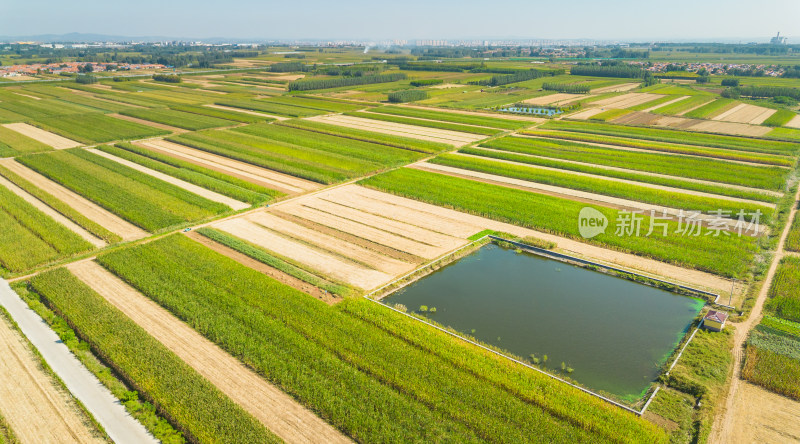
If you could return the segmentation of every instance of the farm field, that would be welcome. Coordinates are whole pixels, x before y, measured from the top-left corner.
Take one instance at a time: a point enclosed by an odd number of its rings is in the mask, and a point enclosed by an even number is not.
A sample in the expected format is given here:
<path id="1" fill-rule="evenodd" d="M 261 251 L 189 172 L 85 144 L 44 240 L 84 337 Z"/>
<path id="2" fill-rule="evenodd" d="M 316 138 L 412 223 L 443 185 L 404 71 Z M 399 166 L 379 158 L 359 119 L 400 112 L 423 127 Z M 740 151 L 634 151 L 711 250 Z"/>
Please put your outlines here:
<path id="1" fill-rule="evenodd" d="M 48 146 L 51 148 L 36 151 L 46 151 L 50 149 L 64 149 L 76 147 L 81 145 L 81 143 L 41 129 L 30 125 L 26 123 L 14 123 L 2 125 L 5 129 L 13 131 L 19 134 L 23 137 L 33 139 L 36 144 L 40 146 L 43 145 Z"/>
<path id="2" fill-rule="evenodd" d="M 372 131 L 383 134 L 415 138 L 422 140 L 439 143 L 445 143 L 454 146 L 462 146 L 483 139 L 486 135 L 477 135 L 446 129 L 428 128 L 416 125 L 417 122 L 403 123 L 390 122 L 360 117 L 344 115 L 320 116 L 315 121 L 366 131 Z"/>

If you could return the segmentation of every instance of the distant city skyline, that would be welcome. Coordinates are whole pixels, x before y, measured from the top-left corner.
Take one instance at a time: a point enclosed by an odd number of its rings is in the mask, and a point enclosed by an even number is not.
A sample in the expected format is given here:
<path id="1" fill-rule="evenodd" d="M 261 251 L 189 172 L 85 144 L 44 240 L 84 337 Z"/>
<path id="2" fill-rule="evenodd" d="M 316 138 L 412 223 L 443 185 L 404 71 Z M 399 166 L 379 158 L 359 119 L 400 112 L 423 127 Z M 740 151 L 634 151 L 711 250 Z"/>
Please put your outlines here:
<path id="1" fill-rule="evenodd" d="M 766 43 L 779 31 L 792 42 L 800 42 L 800 0 L 762 0 L 756 6 L 745 0 L 707 1 L 674 0 L 670 2 L 634 3 L 622 0 L 591 1 L 575 0 L 568 3 L 516 0 L 499 3 L 445 0 L 435 1 L 407 0 L 403 2 L 370 2 L 362 0 L 348 0 L 337 2 L 310 0 L 300 3 L 244 0 L 231 4 L 218 2 L 175 0 L 169 2 L 146 0 L 134 3 L 88 0 L 66 3 L 50 0 L 12 1 L 0 5 L 0 36 L 27 36 L 49 34 L 85 33 L 135 37 L 160 36 L 183 39 L 201 39 L 220 38 L 263 40 L 319 39 L 326 40 L 374 40 L 403 39 L 411 43 L 418 39 L 454 40 L 549 39 L 580 39 L 634 41 L 754 41 Z"/>

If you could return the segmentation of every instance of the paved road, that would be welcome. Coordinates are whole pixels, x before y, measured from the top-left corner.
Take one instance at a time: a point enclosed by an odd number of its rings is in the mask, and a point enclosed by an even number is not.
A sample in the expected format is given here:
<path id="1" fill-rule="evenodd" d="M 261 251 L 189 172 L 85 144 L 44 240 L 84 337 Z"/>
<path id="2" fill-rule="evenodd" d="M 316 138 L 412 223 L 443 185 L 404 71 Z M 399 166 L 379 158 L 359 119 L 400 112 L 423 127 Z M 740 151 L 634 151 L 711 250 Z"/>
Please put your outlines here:
<path id="1" fill-rule="evenodd" d="M 92 373 L 88 371 L 62 342 L 41 317 L 28 307 L 26 303 L 11 289 L 5 280 L 0 279 L 0 303 L 9 313 L 24 334 L 39 352 L 47 363 L 64 383 L 66 387 L 86 408 L 114 442 L 122 444 L 159 443 L 139 422 L 128 414 L 124 407 L 112 394 Z"/>

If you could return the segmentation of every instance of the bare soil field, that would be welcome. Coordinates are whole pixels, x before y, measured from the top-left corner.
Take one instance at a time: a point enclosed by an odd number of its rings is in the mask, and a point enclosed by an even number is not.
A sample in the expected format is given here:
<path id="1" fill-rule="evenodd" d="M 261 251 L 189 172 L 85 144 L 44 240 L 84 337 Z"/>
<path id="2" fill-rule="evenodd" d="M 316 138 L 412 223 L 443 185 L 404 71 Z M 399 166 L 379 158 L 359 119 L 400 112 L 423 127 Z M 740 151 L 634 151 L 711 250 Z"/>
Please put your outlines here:
<path id="1" fill-rule="evenodd" d="M 52 377 L 43 370 L 37 357 L 19 332 L 13 329 L 5 317 L 0 314 L 0 394 L 0 413 L 21 443 L 101 443 L 105 442 L 89 424 L 72 397 L 54 381 Z"/>
<path id="2" fill-rule="evenodd" d="M 575 119 L 584 120 L 588 119 L 593 116 L 601 113 L 605 111 L 604 109 L 600 108 L 588 108 L 590 109 L 583 110 L 571 115 L 565 116 L 571 119 Z"/>
<path id="3" fill-rule="evenodd" d="M 572 101 L 577 100 L 583 97 L 589 96 L 585 94 L 554 93 L 549 95 L 536 97 L 524 100 L 520 103 L 535 105 L 544 105 L 553 104 L 557 102 L 568 101 Z"/>
<path id="4" fill-rule="evenodd" d="M 661 118 L 661 116 L 644 112 L 638 111 L 634 111 L 616 118 L 612 122 L 617 124 L 638 125 L 649 125 L 653 124 Z"/>
<path id="5" fill-rule="evenodd" d="M 2 125 L 5 127 L 12 130 L 43 143 L 56 149 L 65 149 L 83 145 L 80 143 L 72 140 L 50 132 L 41 129 L 25 123 L 10 123 Z"/>
<path id="6" fill-rule="evenodd" d="M 254 111 L 220 105 L 210 104 L 206 104 L 205 107 L 214 108 L 233 112 L 237 112 L 245 114 L 253 115 L 261 117 L 270 118 L 277 120 L 288 120 L 289 118 L 287 117 L 272 115 Z"/>
<path id="7" fill-rule="evenodd" d="M 591 94 L 595 95 L 600 94 L 612 92 L 619 92 L 628 91 L 639 87 L 640 83 L 624 83 L 621 84 L 599 88 L 591 90 Z"/>
<path id="8" fill-rule="evenodd" d="M 794 128 L 800 129 L 800 115 L 796 115 L 794 118 L 784 125 L 785 127 Z"/>
<path id="9" fill-rule="evenodd" d="M 392 275 L 365 266 L 331 253 L 325 252 L 300 241 L 286 237 L 242 217 L 228 219 L 211 225 L 245 240 L 302 264 L 321 274 L 363 289 L 369 289 L 374 288 L 390 280 Z"/>
<path id="10" fill-rule="evenodd" d="M 83 197 L 31 170 L 12 159 L 2 159 L 0 164 L 29 181 L 41 189 L 57 198 L 88 218 L 94 221 L 110 231 L 120 236 L 125 241 L 135 240 L 148 236 L 147 232 L 111 213 Z"/>
<path id="11" fill-rule="evenodd" d="M 190 192 L 198 195 L 210 200 L 221 203 L 235 210 L 241 210 L 251 207 L 248 203 L 242 202 L 229 197 L 176 178 L 167 174 L 151 169 L 125 159 L 120 158 L 96 149 L 89 149 L 88 151 L 146 174 L 168 183 L 172 184 Z"/>
<path id="12" fill-rule="evenodd" d="M 108 116 L 123 120 L 129 121 L 143 125 L 165 130 L 175 133 L 184 133 L 188 131 L 181 128 L 171 126 L 164 124 L 159 123 L 144 119 L 113 113 L 114 114 L 108 114 Z"/>
<path id="13" fill-rule="evenodd" d="M 685 129 L 690 127 L 696 124 L 698 121 L 682 117 L 672 116 L 663 116 L 653 122 L 653 126 L 671 127 L 669 128 Z"/>
<path id="14" fill-rule="evenodd" d="M 743 381 L 737 391 L 735 405 L 735 417 L 740 419 L 734 423 L 730 442 L 743 444 L 762 443 L 800 442 L 800 403 L 783 396 L 773 393 L 755 385 Z"/>
<path id="15" fill-rule="evenodd" d="M 689 98 L 689 96 L 680 96 L 676 98 L 660 104 L 653 106 L 642 111 L 647 112 L 649 112 L 658 109 L 662 107 L 667 106 L 672 104 L 683 100 Z"/>
<path id="16" fill-rule="evenodd" d="M 336 442 L 343 443 L 351 441 L 279 389 L 262 378 L 243 364 L 174 316 L 156 303 L 134 289 L 93 261 L 83 261 L 66 266 L 72 273 L 96 291 L 219 389 L 285 441 L 294 443 Z"/>
<path id="17" fill-rule="evenodd" d="M 327 115 L 308 118 L 308 120 L 324 122 L 341 126 L 377 132 L 381 133 L 415 138 L 419 139 L 446 143 L 458 147 L 480 140 L 484 139 L 488 136 L 471 134 L 453 131 L 382 121 L 363 118 L 340 115 Z"/>
<path id="18" fill-rule="evenodd" d="M 130 108 L 145 109 L 146 107 L 112 100 L 104 98 L 86 91 L 80 90 L 68 90 L 77 95 L 80 95 L 85 97 L 89 97 L 95 100 L 120 106 L 128 107 Z"/>
<path id="19" fill-rule="evenodd" d="M 366 199 L 372 206 L 376 200 L 381 207 L 392 206 L 403 212 L 409 212 L 409 217 L 413 214 L 417 225 L 438 224 L 441 228 L 453 223 L 461 224 L 463 233 L 473 230 L 470 235 L 488 229 L 508 233 L 522 237 L 532 237 L 556 243 L 558 250 L 580 257 L 589 258 L 595 261 L 629 269 L 670 281 L 718 292 L 726 292 L 730 289 L 731 281 L 715 275 L 700 271 L 688 269 L 658 261 L 612 250 L 553 235 L 484 218 L 366 188 L 356 185 L 349 185 L 330 191 L 334 193 L 344 193 Z"/>
<path id="20" fill-rule="evenodd" d="M 622 95 L 611 97 L 593 102 L 594 105 L 607 108 L 613 108 L 622 109 L 642 104 L 663 97 L 661 94 L 643 93 L 628 93 Z"/>
<path id="21" fill-rule="evenodd" d="M 724 121 L 756 125 L 760 125 L 762 123 L 769 117 L 776 112 L 776 110 L 749 104 L 742 103 L 712 118 L 711 120 L 720 121 Z"/>
<path id="22" fill-rule="evenodd" d="M 93 235 L 80 226 L 75 223 L 27 192 L 8 180 L 4 177 L 0 176 L 0 185 L 8 189 L 46 215 L 75 233 L 98 248 L 102 248 L 107 245 L 105 241 Z"/>
<path id="23" fill-rule="evenodd" d="M 221 156 L 160 139 L 151 139 L 136 143 L 136 145 L 146 148 L 217 171 L 269 188 L 274 189 L 290 194 L 302 193 L 320 188 L 320 184 L 255 166 Z"/>
<path id="24" fill-rule="evenodd" d="M 421 110 L 443 112 L 454 114 L 458 114 L 476 116 L 482 117 L 499 118 L 507 120 L 524 121 L 534 123 L 538 123 L 546 121 L 546 119 L 515 114 L 505 113 L 501 114 L 476 111 L 469 111 L 454 109 L 428 107 L 424 106 L 401 104 L 401 107 Z"/>
<path id="25" fill-rule="evenodd" d="M 766 134 L 772 130 L 772 128 L 761 126 L 751 125 L 740 123 L 717 121 L 699 121 L 695 124 L 687 127 L 685 129 L 693 131 L 698 131 L 711 132 L 723 134 L 760 137 Z"/>

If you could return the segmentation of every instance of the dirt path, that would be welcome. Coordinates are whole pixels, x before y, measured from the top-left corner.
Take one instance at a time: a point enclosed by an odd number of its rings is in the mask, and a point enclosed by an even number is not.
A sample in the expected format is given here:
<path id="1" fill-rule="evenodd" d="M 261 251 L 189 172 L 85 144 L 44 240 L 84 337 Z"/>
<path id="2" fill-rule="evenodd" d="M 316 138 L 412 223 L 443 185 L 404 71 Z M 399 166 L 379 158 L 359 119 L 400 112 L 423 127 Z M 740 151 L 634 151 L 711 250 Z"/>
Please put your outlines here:
<path id="1" fill-rule="evenodd" d="M 126 241 L 134 240 L 149 236 L 147 232 L 111 213 L 90 201 L 11 159 L 1 159 L 0 163 L 7 168 L 68 205 L 80 213 L 112 232 L 120 236 Z"/>
<path id="2" fill-rule="evenodd" d="M 306 293 L 331 305 L 341 301 L 342 299 L 325 292 L 319 288 L 254 259 L 248 256 L 210 239 L 194 231 L 190 231 L 183 234 L 195 241 L 247 267 L 265 274 L 271 278 Z"/>
<path id="3" fill-rule="evenodd" d="M 560 162 L 571 164 L 584 166 L 612 171 L 625 172 L 633 172 L 640 175 L 670 179 L 722 187 L 727 188 L 759 193 L 782 198 L 783 194 L 778 192 L 718 182 L 662 174 L 616 167 L 563 159 L 556 159 L 544 156 L 540 156 L 524 153 L 514 153 L 515 155 L 549 160 L 556 160 Z M 508 153 L 505 151 L 480 146 L 476 149 L 500 153 Z"/>
<path id="4" fill-rule="evenodd" d="M 95 236 L 46 204 L 8 180 L 4 177 L 0 176 L 0 185 L 8 189 L 43 213 L 56 221 L 75 233 L 96 247 L 101 249 L 108 244 L 103 240 Z"/>
<path id="5" fill-rule="evenodd" d="M 386 205 L 398 206 L 404 212 L 407 208 L 417 211 L 420 218 L 418 224 L 424 224 L 423 215 L 427 214 L 446 219 L 458 221 L 471 229 L 475 227 L 481 227 L 471 234 L 487 229 L 513 234 L 522 237 L 532 236 L 542 240 L 553 242 L 557 245 L 558 249 L 580 257 L 615 266 L 625 268 L 670 281 L 725 294 L 730 290 L 731 281 L 709 273 L 685 268 L 646 258 L 605 248 L 566 238 L 477 216 L 382 192 L 365 188 L 357 185 L 348 185 L 337 190 L 361 196 L 367 196 L 371 199 L 379 201 Z"/>
<path id="6" fill-rule="evenodd" d="M 10 123 L 2 125 L 6 128 L 10 129 L 30 138 L 34 139 L 56 149 L 66 149 L 81 146 L 82 143 L 72 140 L 25 123 Z"/>
<path id="7" fill-rule="evenodd" d="M 250 204 L 239 201 L 207 189 L 176 178 L 174 177 L 146 167 L 134 162 L 118 157 L 97 149 L 88 149 L 89 152 L 108 159 L 158 179 L 176 186 L 212 201 L 226 205 L 234 210 L 242 210 L 250 207 Z"/>
<path id="8" fill-rule="evenodd" d="M 724 444 L 732 441 L 739 434 L 734 434 L 735 422 L 740 422 L 749 417 L 750 413 L 737 415 L 737 409 L 743 412 L 758 409 L 763 410 L 764 406 L 752 405 L 747 403 L 746 394 L 738 394 L 739 388 L 745 384 L 741 379 L 741 371 L 744 353 L 744 347 L 750 330 L 760 322 L 764 305 L 768 297 L 769 290 L 776 273 L 779 264 L 784 255 L 784 247 L 786 239 L 791 229 L 792 223 L 798 210 L 798 199 L 800 199 L 800 189 L 795 196 L 795 203 L 792 208 L 786 224 L 778 242 L 778 246 L 751 313 L 745 321 L 735 324 L 734 345 L 734 368 L 730 386 L 722 409 L 716 417 L 709 440 L 710 443 L 717 443 Z M 794 426 L 772 419 L 769 424 L 774 430 L 787 430 Z"/>
<path id="9" fill-rule="evenodd" d="M 100 443 L 105 442 L 83 416 L 75 402 L 41 367 L 39 360 L 19 333 L 13 329 L 7 319 L 0 313 L 0 383 L 0 414 L 6 421 L 18 439 L 23 443 Z"/>
<path id="10" fill-rule="evenodd" d="M 242 363 L 178 319 L 169 312 L 131 287 L 96 263 L 91 261 L 72 263 L 66 268 L 100 294 L 219 389 L 285 441 L 293 443 L 337 442 L 343 443 L 351 441 L 283 392 L 246 367 Z"/>
<path id="11" fill-rule="evenodd" d="M 672 192 L 717 199 L 763 206 L 767 208 L 775 209 L 778 205 L 771 203 L 727 196 L 685 189 L 666 186 L 644 182 L 630 180 L 575 171 L 565 170 L 557 168 L 528 164 L 502 159 L 492 159 L 493 161 L 527 167 L 531 167 L 548 171 L 573 174 L 577 176 L 586 177 L 628 184 L 643 187 Z M 486 159 L 486 158 L 470 154 L 460 153 L 454 153 L 454 155 L 477 159 Z"/>
<path id="12" fill-rule="evenodd" d="M 268 114 L 263 113 L 255 111 L 219 105 L 211 104 L 206 104 L 205 107 L 213 108 L 228 111 L 235 112 L 263 117 L 270 118 L 280 121 L 283 120 L 289 120 L 290 118 L 286 117 Z"/>
<path id="13" fill-rule="evenodd" d="M 392 275 L 366 267 L 314 248 L 301 242 L 287 238 L 245 219 L 240 217 L 225 220 L 212 226 L 247 240 L 252 243 L 268 250 L 273 251 L 296 262 L 303 264 L 324 276 L 329 276 L 335 279 L 366 290 L 376 287 L 390 280 Z"/>
<path id="14" fill-rule="evenodd" d="M 152 139 L 144 141 L 137 142 L 136 145 L 157 151 L 182 160 L 217 171 L 235 176 L 271 189 L 275 189 L 290 194 L 300 193 L 321 188 L 320 184 L 280 173 L 221 156 L 160 139 Z"/>
<path id="15" fill-rule="evenodd" d="M 114 113 L 112 114 L 108 114 L 108 116 L 127 121 L 172 132 L 173 133 L 184 133 L 188 131 L 181 128 L 175 127 L 144 119 Z"/>

